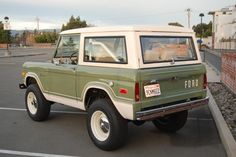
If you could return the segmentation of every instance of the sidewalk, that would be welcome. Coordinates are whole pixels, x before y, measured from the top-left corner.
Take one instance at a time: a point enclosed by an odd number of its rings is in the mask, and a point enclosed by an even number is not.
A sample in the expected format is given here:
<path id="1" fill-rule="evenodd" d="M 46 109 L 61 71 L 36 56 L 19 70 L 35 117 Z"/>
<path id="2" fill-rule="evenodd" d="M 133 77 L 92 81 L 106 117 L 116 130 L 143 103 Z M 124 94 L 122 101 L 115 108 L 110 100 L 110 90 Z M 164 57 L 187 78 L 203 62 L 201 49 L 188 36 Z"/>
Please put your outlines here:
<path id="1" fill-rule="evenodd" d="M 203 62 L 206 67 L 207 73 L 207 78 L 208 82 L 220 82 L 220 73 L 217 71 L 216 71 L 214 67 L 207 63 L 205 63 Z"/>
<path id="2" fill-rule="evenodd" d="M 209 108 L 211 112 L 217 127 L 220 137 L 225 149 L 228 156 L 229 157 L 236 157 L 236 143 L 230 131 L 226 122 L 221 113 L 209 89 L 207 89 L 207 93 L 209 97 Z M 208 82 L 220 82 L 220 76 L 219 72 L 214 69 L 214 67 L 208 64 L 204 63 L 206 67 L 207 72 L 207 76 Z"/>
<path id="3" fill-rule="evenodd" d="M 5 55 L 7 54 L 7 50 L 5 49 L 0 49 L 0 58 L 18 57 L 31 56 L 42 55 L 46 54 L 47 51 L 53 51 L 53 49 L 51 48 L 40 48 L 42 49 L 34 48 L 22 48 L 16 47 L 18 48 L 10 48 L 9 50 L 11 55 L 7 56 L 9 55 Z"/>

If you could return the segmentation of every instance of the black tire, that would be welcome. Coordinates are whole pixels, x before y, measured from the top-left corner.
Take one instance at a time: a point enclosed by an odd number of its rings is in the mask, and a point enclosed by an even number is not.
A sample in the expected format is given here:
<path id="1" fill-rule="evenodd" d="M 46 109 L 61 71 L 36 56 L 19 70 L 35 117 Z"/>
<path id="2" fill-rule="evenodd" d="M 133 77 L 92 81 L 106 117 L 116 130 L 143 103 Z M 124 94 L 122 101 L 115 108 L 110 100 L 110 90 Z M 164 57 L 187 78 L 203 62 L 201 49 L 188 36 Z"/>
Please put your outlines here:
<path id="1" fill-rule="evenodd" d="M 30 84 L 27 88 L 25 96 L 25 103 L 27 111 L 27 112 L 31 119 L 32 119 L 35 121 L 43 121 L 47 119 L 49 115 L 51 107 L 51 103 L 45 99 L 45 98 L 39 88 L 37 84 Z"/>
<path id="2" fill-rule="evenodd" d="M 132 121 L 134 125 L 139 126 L 143 125 L 146 121 L 142 121 L 134 120 L 136 121 Z"/>
<path id="3" fill-rule="evenodd" d="M 125 144 L 127 137 L 128 128 L 127 121 L 121 116 L 113 105 L 111 101 L 107 99 L 99 99 L 94 101 L 91 105 L 88 110 L 87 127 L 88 133 L 91 139 L 96 146 L 103 150 L 104 150 L 108 151 L 117 149 Z"/>
<path id="4" fill-rule="evenodd" d="M 164 117 L 159 118 L 152 121 L 155 126 L 162 131 L 166 132 L 171 133 L 175 132 L 181 129 L 185 124 L 187 120 L 188 115 L 188 111 L 186 110 L 187 111 L 183 111 L 171 114 Z"/>

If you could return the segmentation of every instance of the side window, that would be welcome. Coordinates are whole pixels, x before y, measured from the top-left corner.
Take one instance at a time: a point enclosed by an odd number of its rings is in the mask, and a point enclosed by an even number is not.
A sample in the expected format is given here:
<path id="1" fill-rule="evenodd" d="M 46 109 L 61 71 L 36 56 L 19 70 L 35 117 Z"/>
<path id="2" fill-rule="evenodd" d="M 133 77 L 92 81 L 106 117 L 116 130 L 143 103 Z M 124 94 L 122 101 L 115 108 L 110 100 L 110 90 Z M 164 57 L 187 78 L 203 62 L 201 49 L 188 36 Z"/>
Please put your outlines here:
<path id="1" fill-rule="evenodd" d="M 86 37 L 85 40 L 84 59 L 85 62 L 96 62 L 111 63 L 115 63 L 126 64 L 127 62 L 127 54 L 126 50 L 125 37 Z"/>
<path id="2" fill-rule="evenodd" d="M 69 36 L 67 35 L 65 36 L 61 36 L 58 47 L 57 46 L 57 51 L 55 55 L 55 58 L 67 58 L 73 56 L 71 55 L 76 56 L 77 56 L 79 51 L 80 36 L 78 35 L 73 35 Z"/>

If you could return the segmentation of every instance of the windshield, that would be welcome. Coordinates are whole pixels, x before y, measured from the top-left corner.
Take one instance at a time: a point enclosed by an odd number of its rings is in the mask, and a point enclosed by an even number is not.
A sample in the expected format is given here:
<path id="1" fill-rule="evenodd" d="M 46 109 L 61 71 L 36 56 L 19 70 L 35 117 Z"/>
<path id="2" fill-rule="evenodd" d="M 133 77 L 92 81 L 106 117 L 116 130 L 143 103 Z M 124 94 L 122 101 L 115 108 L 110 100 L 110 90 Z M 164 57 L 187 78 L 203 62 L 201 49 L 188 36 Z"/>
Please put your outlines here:
<path id="1" fill-rule="evenodd" d="M 69 57 L 73 54 L 76 54 L 73 56 L 77 56 L 78 51 L 79 53 L 80 36 L 78 35 L 70 35 L 66 36 L 61 36 L 58 46 L 56 56 L 55 54 L 55 58 L 65 57 Z"/>
<path id="2" fill-rule="evenodd" d="M 159 36 L 140 36 L 143 59 L 143 63 L 149 63 L 170 62 L 175 62 L 182 61 L 197 60 L 196 50 L 195 50 L 193 42 L 192 37 L 185 37 Z"/>

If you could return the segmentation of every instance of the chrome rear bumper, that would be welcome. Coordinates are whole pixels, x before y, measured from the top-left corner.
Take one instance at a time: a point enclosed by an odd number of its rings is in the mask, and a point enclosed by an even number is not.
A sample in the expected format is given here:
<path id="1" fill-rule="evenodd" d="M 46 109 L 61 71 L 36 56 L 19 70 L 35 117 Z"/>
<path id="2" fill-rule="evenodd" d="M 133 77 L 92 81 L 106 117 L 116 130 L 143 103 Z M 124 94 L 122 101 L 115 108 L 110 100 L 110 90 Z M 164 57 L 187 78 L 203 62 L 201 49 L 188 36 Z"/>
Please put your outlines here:
<path id="1" fill-rule="evenodd" d="M 169 114 L 186 110 L 190 110 L 190 109 L 198 107 L 203 105 L 208 104 L 209 100 L 209 98 L 207 97 L 203 99 L 200 99 L 192 101 L 181 103 L 169 106 L 158 108 L 153 109 L 145 111 L 142 111 L 136 112 L 136 119 L 139 120 L 149 120 L 164 116 Z"/>

